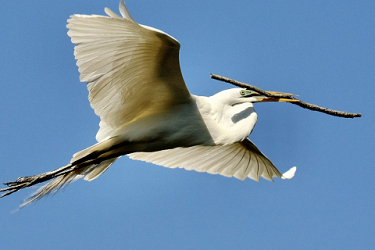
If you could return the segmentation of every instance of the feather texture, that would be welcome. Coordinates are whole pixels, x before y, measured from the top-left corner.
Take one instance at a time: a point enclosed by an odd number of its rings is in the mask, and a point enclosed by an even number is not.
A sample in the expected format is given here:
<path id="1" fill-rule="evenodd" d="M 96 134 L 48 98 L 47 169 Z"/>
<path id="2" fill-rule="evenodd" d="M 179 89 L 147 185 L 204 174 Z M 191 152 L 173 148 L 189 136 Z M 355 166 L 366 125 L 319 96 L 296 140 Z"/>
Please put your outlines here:
<path id="1" fill-rule="evenodd" d="M 187 170 L 194 170 L 200 172 L 206 172 L 212 174 L 218 174 L 229 177 L 234 177 L 242 180 L 249 178 L 259 181 L 260 177 L 273 181 L 273 177 L 284 177 L 267 157 L 259 151 L 259 150 L 250 140 L 246 139 L 244 141 L 227 145 L 205 146 L 196 146 L 185 148 L 177 148 L 153 152 L 140 152 L 132 153 L 128 155 L 131 159 L 140 160 L 153 163 L 159 165 L 170 168 L 183 168 Z"/>
<path id="2" fill-rule="evenodd" d="M 253 97 L 252 92 L 247 92 L 236 88 L 222 91 L 210 97 L 203 97 L 191 95 L 186 87 L 181 73 L 179 61 L 180 43 L 171 36 L 157 29 L 136 23 L 130 15 L 123 0 L 120 3 L 120 16 L 109 9 L 104 9 L 108 16 L 90 15 L 73 15 L 68 21 L 68 34 L 76 45 L 74 52 L 80 74 L 80 80 L 87 83 L 90 104 L 101 120 L 96 138 L 98 143 L 73 155 L 69 164 L 56 170 L 37 175 L 19 178 L 13 182 L 4 183 L 9 187 L 0 190 L 5 196 L 27 187 L 50 180 L 53 180 L 42 187 L 25 201 L 23 206 L 60 189 L 75 180 L 82 177 L 90 182 L 102 174 L 122 155 L 171 168 L 181 168 L 242 179 L 250 178 L 259 181 L 261 177 L 272 181 L 274 176 L 289 179 L 293 177 L 296 170 L 295 166 L 282 175 L 266 156 L 247 138 L 258 120 L 252 103 L 262 100 Z"/>
<path id="3" fill-rule="evenodd" d="M 162 31 L 136 23 L 131 17 L 122 0 L 120 4 L 120 11 L 123 17 L 118 16 L 108 9 L 106 11 L 109 17 L 94 15 L 73 15 L 68 21 L 68 34 L 71 38 L 72 42 L 76 44 L 74 53 L 79 69 L 81 81 L 88 82 L 87 87 L 89 91 L 89 100 L 96 114 L 101 117 L 100 129 L 97 135 L 97 140 L 100 141 L 113 135 L 113 131 L 151 113 L 156 113 L 178 104 L 190 101 L 191 97 L 183 80 L 179 64 L 179 50 L 180 46 L 177 40 Z"/>

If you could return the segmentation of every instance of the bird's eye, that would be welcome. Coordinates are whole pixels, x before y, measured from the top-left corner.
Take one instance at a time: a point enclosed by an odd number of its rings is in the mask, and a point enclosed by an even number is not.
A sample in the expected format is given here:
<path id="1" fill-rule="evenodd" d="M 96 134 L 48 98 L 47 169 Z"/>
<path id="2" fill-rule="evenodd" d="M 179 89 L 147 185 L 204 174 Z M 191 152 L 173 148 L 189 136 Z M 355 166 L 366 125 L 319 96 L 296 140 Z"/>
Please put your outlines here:
<path id="1" fill-rule="evenodd" d="M 241 90 L 240 93 L 243 97 L 245 94 L 245 90 Z"/>

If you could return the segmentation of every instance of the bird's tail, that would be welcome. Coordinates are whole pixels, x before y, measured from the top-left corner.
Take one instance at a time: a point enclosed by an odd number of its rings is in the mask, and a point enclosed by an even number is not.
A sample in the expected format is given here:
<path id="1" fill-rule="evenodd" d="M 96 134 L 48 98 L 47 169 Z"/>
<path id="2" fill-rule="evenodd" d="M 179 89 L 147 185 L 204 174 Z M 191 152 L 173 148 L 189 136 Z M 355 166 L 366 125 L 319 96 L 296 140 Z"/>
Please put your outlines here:
<path id="1" fill-rule="evenodd" d="M 28 187 L 47 181 L 51 180 L 50 182 L 40 188 L 25 200 L 21 207 L 25 206 L 36 200 L 37 200 L 51 193 L 55 192 L 69 184 L 75 180 L 84 177 L 84 179 L 90 181 L 96 178 L 111 166 L 112 163 L 122 155 L 129 153 L 128 147 L 129 143 L 125 142 L 120 142 L 118 138 L 114 137 L 96 144 L 75 154 L 70 163 L 56 170 L 37 175 L 18 178 L 16 181 L 3 183 L 9 187 L 0 189 L 0 192 L 5 192 L 0 196 L 3 197 L 9 195 L 22 189 Z"/>

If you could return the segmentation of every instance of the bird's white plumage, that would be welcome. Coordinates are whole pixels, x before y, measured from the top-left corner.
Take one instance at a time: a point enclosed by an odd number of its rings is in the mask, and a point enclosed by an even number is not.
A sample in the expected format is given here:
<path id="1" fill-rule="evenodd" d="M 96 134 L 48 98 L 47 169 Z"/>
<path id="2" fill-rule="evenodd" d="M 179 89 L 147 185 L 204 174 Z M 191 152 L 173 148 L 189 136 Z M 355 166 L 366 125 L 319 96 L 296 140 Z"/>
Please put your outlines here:
<path id="1" fill-rule="evenodd" d="M 108 9 L 107 10 L 111 17 L 92 15 L 73 15 L 68 21 L 69 35 L 73 43 L 78 44 L 75 48 L 75 55 L 79 69 L 81 81 L 88 82 L 89 100 L 96 114 L 101 118 L 100 129 L 97 135 L 98 142 L 112 135 L 112 131 L 142 117 L 155 113 L 166 110 L 170 107 L 190 100 L 190 95 L 183 80 L 179 64 L 179 50 L 180 46 L 177 40 L 166 34 L 155 29 L 135 23 L 122 1 L 119 8 L 125 18 L 121 18 Z"/>
<path id="2" fill-rule="evenodd" d="M 115 158 L 109 159 L 104 161 L 97 165 L 92 166 L 92 169 L 89 168 L 87 171 L 87 174 L 84 175 L 84 180 L 89 181 L 91 181 L 97 178 L 107 170 L 117 159 L 117 157 Z"/>
<path id="3" fill-rule="evenodd" d="M 53 171 L 38 175 L 19 178 L 14 182 L 6 183 L 10 187 L 0 190 L 9 192 L 5 195 L 47 180 L 52 180 L 29 198 L 23 205 L 27 204 L 61 188 L 79 177 L 83 177 L 87 180 L 92 180 L 103 174 L 121 155 L 127 155 L 131 158 L 145 161 L 171 168 L 181 168 L 242 179 L 250 178 L 259 181 L 260 177 L 271 180 L 275 177 L 286 179 L 292 178 L 296 170 L 295 166 L 282 175 L 267 157 L 247 138 L 258 120 L 252 103 L 262 101 L 267 98 L 255 97 L 258 93 L 249 90 L 233 89 L 226 90 L 209 97 L 191 95 L 184 82 L 179 65 L 179 51 L 180 45 L 176 39 L 157 29 L 137 24 L 130 15 L 123 0 L 119 4 L 121 16 L 106 8 L 107 16 L 91 15 L 73 15 L 68 21 L 68 34 L 76 45 L 74 53 L 80 73 L 80 80 L 87 83 L 89 94 L 89 100 L 95 112 L 100 118 L 100 128 L 97 134 L 98 143 L 73 155 L 69 164 Z"/>
<path id="4" fill-rule="evenodd" d="M 120 1 L 120 8 L 121 17 L 106 7 L 105 11 L 109 17 L 94 15 L 73 15 L 68 21 L 69 35 L 75 44 L 75 55 L 80 73 L 80 81 L 88 82 L 89 100 L 96 113 L 101 119 L 97 138 L 98 142 L 105 142 L 109 137 L 120 136 L 135 141 L 139 138 L 159 138 L 158 134 L 166 135 L 160 143 L 165 143 L 166 150 L 154 151 L 154 146 L 140 146 L 147 152 L 136 152 L 129 155 L 133 159 L 142 160 L 171 168 L 181 168 L 235 177 L 243 180 L 247 177 L 258 181 L 261 176 L 271 181 L 273 177 L 283 177 L 273 164 L 246 138 L 251 132 L 256 123 L 257 117 L 251 101 L 242 101 L 237 89 L 228 90 L 209 97 L 191 96 L 183 80 L 179 64 L 179 42 L 166 33 L 151 27 L 137 24 L 130 15 L 123 1 Z M 97 170 L 90 170 L 85 178 L 89 180 L 96 178 L 111 165 L 105 163 L 98 166 Z M 74 155 L 73 161 L 93 151 L 97 146 L 93 146 Z M 167 144 L 171 141 L 175 144 L 181 147 L 173 148 Z M 201 138 L 197 140 L 197 132 Z"/>
<path id="5" fill-rule="evenodd" d="M 222 91 L 210 97 L 198 96 L 193 96 L 194 100 L 211 137 L 215 144 L 224 145 L 242 141 L 252 132 L 257 120 L 257 115 L 251 102 L 251 97 L 246 100 L 240 96 L 238 88 Z"/>
<path id="6" fill-rule="evenodd" d="M 235 177 L 242 180 L 246 179 L 247 177 L 257 181 L 262 177 L 268 180 L 272 180 L 273 177 L 282 177 L 282 175 L 266 156 L 262 154 L 250 140 L 247 139 L 242 142 L 239 142 L 223 146 L 224 145 L 208 146 L 196 146 L 185 148 L 177 148 L 149 153 L 141 152 L 133 153 L 128 156 L 132 159 L 141 160 L 170 168 L 183 168 L 187 170 L 194 170 L 200 172 L 206 172 L 212 174 L 219 174 L 228 177 Z"/>

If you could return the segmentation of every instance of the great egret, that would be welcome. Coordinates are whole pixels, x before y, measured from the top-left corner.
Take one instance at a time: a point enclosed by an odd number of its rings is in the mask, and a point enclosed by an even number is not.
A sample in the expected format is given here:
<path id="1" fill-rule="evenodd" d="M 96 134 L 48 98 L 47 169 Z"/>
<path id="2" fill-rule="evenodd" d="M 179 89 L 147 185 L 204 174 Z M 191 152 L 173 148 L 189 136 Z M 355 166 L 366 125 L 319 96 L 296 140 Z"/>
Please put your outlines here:
<path id="1" fill-rule="evenodd" d="M 127 155 L 132 159 L 141 160 L 171 168 L 181 168 L 242 179 L 250 178 L 259 181 L 260 177 L 270 180 L 274 177 L 288 179 L 294 177 L 295 167 L 283 174 L 258 149 L 248 138 L 257 121 L 257 115 L 254 110 L 253 103 L 267 101 L 289 102 L 294 101 L 289 99 L 261 97 L 254 91 L 236 88 L 223 91 L 209 97 L 191 95 L 184 82 L 179 66 L 179 42 L 169 35 L 157 29 L 136 23 L 130 15 L 123 0 L 121 0 L 119 8 L 122 17 L 105 7 L 106 16 L 92 15 L 73 15 L 68 21 L 68 34 L 76 45 L 74 53 L 80 73 L 80 80 L 87 83 L 90 103 L 96 114 L 101 118 L 99 131 L 96 136 L 98 143 L 75 154 L 68 165 L 53 171 L 38 175 L 18 178 L 15 182 L 6 183 L 9 187 L 1 190 L 4 196 L 29 186 L 52 179 L 48 184 L 42 187 L 23 204 L 27 204 L 69 183 L 76 178 L 82 177 L 89 181 L 94 180 L 110 167 L 120 156 Z"/>

